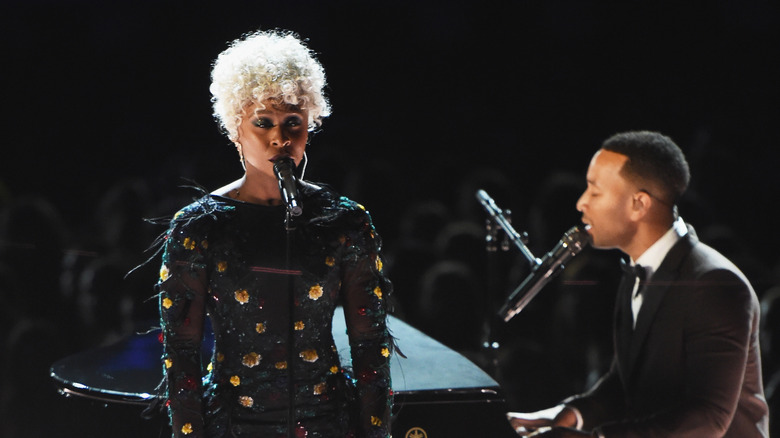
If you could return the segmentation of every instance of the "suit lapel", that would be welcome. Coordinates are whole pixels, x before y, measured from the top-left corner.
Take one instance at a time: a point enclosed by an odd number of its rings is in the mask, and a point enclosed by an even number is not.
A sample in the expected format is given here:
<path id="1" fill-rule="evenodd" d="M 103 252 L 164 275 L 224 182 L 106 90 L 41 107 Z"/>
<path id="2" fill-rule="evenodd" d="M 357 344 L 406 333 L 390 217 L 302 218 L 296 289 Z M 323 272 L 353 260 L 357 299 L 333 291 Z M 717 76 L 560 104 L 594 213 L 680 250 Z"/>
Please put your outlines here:
<path id="1" fill-rule="evenodd" d="M 628 358 L 628 373 L 632 372 L 636 363 L 660 305 L 673 282 L 679 278 L 679 272 L 682 263 L 689 254 L 694 245 L 699 241 L 692 227 L 688 225 L 688 233 L 675 244 L 666 256 L 658 269 L 647 283 L 642 291 L 643 297 L 642 305 L 639 311 L 635 328 L 631 337 Z"/>
<path id="2" fill-rule="evenodd" d="M 618 358 L 619 368 L 622 374 L 626 374 L 628 369 L 629 355 L 633 329 L 633 317 L 631 307 L 631 294 L 633 287 L 633 281 L 630 281 L 625 275 L 621 278 L 616 299 L 615 314 L 615 325 L 614 334 L 615 350 L 618 354 Z"/>

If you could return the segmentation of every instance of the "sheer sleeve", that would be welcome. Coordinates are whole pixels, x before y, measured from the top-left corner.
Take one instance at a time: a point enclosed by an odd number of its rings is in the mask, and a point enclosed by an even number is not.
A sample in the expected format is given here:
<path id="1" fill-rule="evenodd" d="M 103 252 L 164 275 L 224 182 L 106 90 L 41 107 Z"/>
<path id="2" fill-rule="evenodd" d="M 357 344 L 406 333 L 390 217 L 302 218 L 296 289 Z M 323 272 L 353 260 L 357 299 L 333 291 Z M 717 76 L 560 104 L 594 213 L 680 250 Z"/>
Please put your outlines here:
<path id="1" fill-rule="evenodd" d="M 390 367 L 390 357 L 393 350 L 393 341 L 386 324 L 386 317 L 389 309 L 388 300 L 392 287 L 384 272 L 381 254 L 381 240 L 375 231 L 369 215 L 362 211 L 359 229 L 347 235 L 345 245 L 347 246 L 342 281 L 342 292 L 345 316 L 351 351 L 353 370 L 356 381 L 358 402 L 360 409 L 357 420 L 357 433 L 359 437 L 389 437 L 392 402 Z"/>
<path id="2" fill-rule="evenodd" d="M 206 238 L 193 223 L 178 221 L 182 214 L 178 213 L 165 237 L 163 258 L 159 281 L 157 285 L 162 329 L 164 373 L 167 385 L 166 404 L 174 437 L 202 437 L 204 433 L 201 347 L 205 314 L 205 298 L 207 291 L 205 260 Z"/>

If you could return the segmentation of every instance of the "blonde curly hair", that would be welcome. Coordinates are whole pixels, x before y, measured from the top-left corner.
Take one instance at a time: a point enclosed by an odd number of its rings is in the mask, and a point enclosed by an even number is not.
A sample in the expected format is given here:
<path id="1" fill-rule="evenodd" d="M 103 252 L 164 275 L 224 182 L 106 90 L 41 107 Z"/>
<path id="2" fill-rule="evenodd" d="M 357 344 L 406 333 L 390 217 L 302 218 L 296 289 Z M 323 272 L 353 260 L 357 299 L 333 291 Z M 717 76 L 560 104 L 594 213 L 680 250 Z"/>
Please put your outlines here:
<path id="1" fill-rule="evenodd" d="M 238 128 L 244 108 L 254 102 L 262 110 L 262 101 L 270 98 L 287 104 L 299 106 L 308 111 L 308 130 L 313 130 L 322 124 L 322 119 L 330 114 L 329 102 L 324 94 L 324 88 L 326 84 L 324 70 L 311 51 L 297 36 L 287 31 L 259 31 L 232 42 L 226 50 L 219 54 L 213 65 L 210 89 L 215 117 L 231 141 L 235 141 L 238 136 Z"/>

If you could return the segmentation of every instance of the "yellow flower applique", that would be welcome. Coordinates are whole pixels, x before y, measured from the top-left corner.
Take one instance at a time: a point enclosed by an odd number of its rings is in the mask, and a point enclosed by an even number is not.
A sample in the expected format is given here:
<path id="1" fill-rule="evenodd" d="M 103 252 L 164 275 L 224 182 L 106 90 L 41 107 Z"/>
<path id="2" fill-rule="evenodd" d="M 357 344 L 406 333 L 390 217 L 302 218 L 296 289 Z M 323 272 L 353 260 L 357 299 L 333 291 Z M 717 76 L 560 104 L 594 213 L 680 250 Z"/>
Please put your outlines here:
<path id="1" fill-rule="evenodd" d="M 256 332 L 261 334 L 265 332 L 266 330 L 265 324 L 263 323 L 257 323 L 255 328 Z"/>
<path id="2" fill-rule="evenodd" d="M 251 368 L 256 366 L 260 364 L 261 356 L 254 352 L 251 352 L 251 353 L 244 355 L 242 361 L 243 365 L 248 367 Z"/>
<path id="3" fill-rule="evenodd" d="M 275 364 L 275 368 L 279 370 L 282 370 L 287 369 L 287 362 L 285 361 L 280 361 Z"/>
<path id="4" fill-rule="evenodd" d="M 373 291 L 374 295 L 378 297 L 381 300 L 383 296 L 383 294 L 381 289 L 378 285 Z"/>
<path id="5" fill-rule="evenodd" d="M 217 268 L 218 272 L 225 272 L 227 268 L 227 262 L 225 261 L 221 261 L 217 263 Z"/>
<path id="6" fill-rule="evenodd" d="M 375 426 L 380 426 L 382 425 L 382 421 L 377 417 L 373 416 L 371 416 L 371 424 Z"/>
<path id="7" fill-rule="evenodd" d="M 323 294 L 323 290 L 322 286 L 318 285 L 315 285 L 310 288 L 308 295 L 310 299 L 314 300 L 318 300 Z"/>
<path id="8" fill-rule="evenodd" d="M 304 329 L 305 327 L 305 323 L 302 321 L 298 321 L 294 323 L 294 328 L 296 331 L 300 331 Z"/>
<path id="9" fill-rule="evenodd" d="M 163 308 L 168 309 L 173 306 L 173 302 L 170 298 L 166 297 L 162 300 L 162 304 Z"/>
<path id="10" fill-rule="evenodd" d="M 234 295 L 235 295 L 236 302 L 237 300 L 241 305 L 246 304 L 249 300 L 249 295 L 247 290 L 243 289 L 240 290 L 237 290 Z"/>
<path id="11" fill-rule="evenodd" d="M 330 368 L 330 372 L 333 374 L 336 374 L 339 370 L 339 368 L 335 365 Z"/>
<path id="12" fill-rule="evenodd" d="M 254 401 L 252 397 L 246 396 L 240 396 L 239 398 L 239 402 L 242 406 L 247 407 L 252 407 L 254 403 Z"/>
<path id="13" fill-rule="evenodd" d="M 331 256 L 327 256 L 325 260 L 325 264 L 330 267 L 333 267 L 335 264 L 335 258 Z"/>
<path id="14" fill-rule="evenodd" d="M 165 265 L 162 265 L 159 274 L 161 281 L 166 281 L 170 276 L 170 272 L 169 268 Z"/>
<path id="15" fill-rule="evenodd" d="M 308 349 L 310 350 L 305 350 L 300 352 L 299 355 L 304 361 L 312 363 L 317 361 L 319 357 L 318 356 L 317 352 L 313 349 Z"/>
<path id="16" fill-rule="evenodd" d="M 193 428 L 191 423 L 186 423 L 182 426 L 181 430 L 184 435 L 188 435 L 193 432 Z"/>
<path id="17" fill-rule="evenodd" d="M 183 242 L 183 246 L 188 250 L 192 250 L 195 248 L 196 244 L 194 240 L 188 237 L 186 238 L 185 238 Z"/>
<path id="18" fill-rule="evenodd" d="M 240 376 L 234 375 L 230 378 L 230 383 L 234 386 L 239 386 L 241 382 Z"/>
<path id="19" fill-rule="evenodd" d="M 378 256 L 377 255 L 375 262 L 376 267 L 377 271 L 381 272 L 383 268 L 383 263 L 380 257 Z"/>
<path id="20" fill-rule="evenodd" d="M 388 348 L 387 347 L 383 347 L 381 351 L 381 355 L 384 357 L 388 357 L 390 356 L 390 352 Z"/>
<path id="21" fill-rule="evenodd" d="M 315 385 L 314 388 L 313 392 L 315 395 L 319 395 L 323 394 L 328 391 L 327 390 L 327 383 L 323 382 Z"/>
<path id="22" fill-rule="evenodd" d="M 165 362 L 165 365 L 166 369 L 170 369 L 173 365 L 173 361 L 170 358 L 166 358 L 164 362 Z"/>

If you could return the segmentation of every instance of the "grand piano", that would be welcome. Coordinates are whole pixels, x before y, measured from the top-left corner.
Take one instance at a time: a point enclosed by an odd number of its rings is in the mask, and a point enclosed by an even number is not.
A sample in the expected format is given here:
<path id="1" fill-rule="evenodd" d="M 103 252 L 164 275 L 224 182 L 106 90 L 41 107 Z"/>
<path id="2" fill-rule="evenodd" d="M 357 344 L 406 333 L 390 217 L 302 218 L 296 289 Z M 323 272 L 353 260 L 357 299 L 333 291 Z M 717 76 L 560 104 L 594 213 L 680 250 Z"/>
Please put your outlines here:
<path id="1" fill-rule="evenodd" d="M 516 437 L 505 417 L 506 404 L 499 386 L 495 380 L 464 356 L 433 339 L 399 319 L 391 316 L 388 323 L 406 358 L 395 355 L 391 364 L 391 372 L 395 397 L 393 436 L 397 438 Z M 124 423 L 121 427 L 125 429 L 135 420 L 156 436 L 170 436 L 168 432 L 159 432 L 166 428 L 167 420 L 159 410 L 151 420 L 140 419 L 140 411 L 156 397 L 155 390 L 161 379 L 160 359 L 162 347 L 158 339 L 159 331 L 133 336 L 112 345 L 88 350 L 59 360 L 51 366 L 50 372 L 61 393 L 97 413 L 88 415 L 82 421 L 97 421 L 97 417 L 107 416 L 104 410 L 115 410 Z M 350 364 L 349 350 L 343 314 L 339 309 L 334 317 L 333 333 L 343 364 Z M 120 426 L 110 421 L 104 426 L 91 426 L 91 430 L 105 426 L 104 436 L 118 436 Z M 204 356 L 210 356 L 212 338 L 207 337 L 203 344 Z"/>

